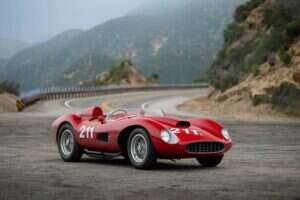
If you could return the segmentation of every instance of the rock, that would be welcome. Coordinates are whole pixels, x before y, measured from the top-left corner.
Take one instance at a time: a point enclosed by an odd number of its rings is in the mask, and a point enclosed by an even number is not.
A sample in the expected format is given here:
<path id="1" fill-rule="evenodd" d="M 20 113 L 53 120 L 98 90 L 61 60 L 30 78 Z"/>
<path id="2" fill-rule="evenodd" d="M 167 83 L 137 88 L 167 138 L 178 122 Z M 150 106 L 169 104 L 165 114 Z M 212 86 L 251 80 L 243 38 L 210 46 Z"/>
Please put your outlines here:
<path id="1" fill-rule="evenodd" d="M 6 93 L 2 94 L 0 94 L 0 113 L 3 112 L 16 112 L 18 111 L 16 105 L 17 97 L 14 95 Z"/>
<path id="2" fill-rule="evenodd" d="M 293 76 L 293 80 L 297 83 L 300 84 L 300 72 L 295 72 Z"/>

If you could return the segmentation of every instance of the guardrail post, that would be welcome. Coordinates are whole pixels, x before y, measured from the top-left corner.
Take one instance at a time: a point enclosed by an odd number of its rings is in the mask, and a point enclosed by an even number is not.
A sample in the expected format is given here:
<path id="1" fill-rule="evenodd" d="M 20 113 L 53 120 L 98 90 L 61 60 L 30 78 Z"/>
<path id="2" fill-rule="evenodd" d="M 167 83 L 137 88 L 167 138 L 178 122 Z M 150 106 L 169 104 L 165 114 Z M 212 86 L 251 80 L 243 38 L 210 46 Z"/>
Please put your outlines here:
<path id="1" fill-rule="evenodd" d="M 26 93 L 22 93 L 22 98 L 20 98 L 20 101 L 24 102 L 25 106 L 29 105 L 39 100 L 50 101 L 59 99 L 78 98 L 95 96 L 99 96 L 105 94 L 113 94 L 121 92 L 145 91 L 157 90 L 182 89 L 205 88 L 209 86 L 207 83 L 200 83 L 198 84 L 178 84 L 170 85 L 172 84 L 166 85 L 156 85 L 144 86 L 146 85 L 138 86 L 134 86 L 128 87 L 130 86 L 106 87 L 99 86 L 89 87 L 72 87 L 66 88 L 54 87 L 42 88 L 44 89 L 39 88 L 35 90 Z"/>

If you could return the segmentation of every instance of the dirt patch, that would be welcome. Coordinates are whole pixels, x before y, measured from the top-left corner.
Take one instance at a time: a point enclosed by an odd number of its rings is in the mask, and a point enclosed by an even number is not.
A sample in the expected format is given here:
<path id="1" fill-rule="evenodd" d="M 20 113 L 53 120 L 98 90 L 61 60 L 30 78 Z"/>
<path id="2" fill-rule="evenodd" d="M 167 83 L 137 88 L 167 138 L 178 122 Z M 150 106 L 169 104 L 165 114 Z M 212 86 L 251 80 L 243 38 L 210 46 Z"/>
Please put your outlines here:
<path id="1" fill-rule="evenodd" d="M 16 102 L 17 98 L 15 95 L 4 93 L 6 94 L 0 94 L 0 113 L 3 112 L 16 112 L 18 111 L 16 106 Z"/>
<path id="2" fill-rule="evenodd" d="M 234 86 L 222 92 L 219 90 L 214 90 L 206 97 L 197 98 L 180 105 L 179 108 L 184 111 L 212 115 L 223 117 L 230 117 L 235 119 L 252 120 L 286 120 L 291 119 L 300 121 L 300 38 L 291 47 L 289 51 L 292 56 L 291 64 L 285 64 L 279 61 L 278 55 L 273 54 L 276 61 L 273 65 L 267 62 L 259 66 L 257 74 L 253 73 L 248 75 L 245 80 Z"/>
<path id="3" fill-rule="evenodd" d="M 227 119 L 228 118 L 238 120 L 263 121 L 297 121 L 300 119 L 286 114 L 276 110 L 271 104 L 260 104 L 256 106 L 253 106 L 253 102 L 247 90 L 242 91 L 240 90 L 238 94 L 234 94 L 229 98 L 216 100 L 211 97 L 207 96 L 197 98 L 187 101 L 177 107 L 181 111 L 201 114 L 207 116 L 213 116 Z M 216 93 L 212 95 L 217 95 Z"/>

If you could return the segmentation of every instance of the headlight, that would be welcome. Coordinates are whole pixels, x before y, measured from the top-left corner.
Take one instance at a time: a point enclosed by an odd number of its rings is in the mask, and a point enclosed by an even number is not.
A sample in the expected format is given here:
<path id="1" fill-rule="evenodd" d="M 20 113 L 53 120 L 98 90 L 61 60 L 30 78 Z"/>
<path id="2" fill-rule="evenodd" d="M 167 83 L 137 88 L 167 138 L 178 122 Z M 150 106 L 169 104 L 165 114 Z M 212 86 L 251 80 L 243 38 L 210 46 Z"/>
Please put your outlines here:
<path id="1" fill-rule="evenodd" d="M 231 139 L 229 133 L 227 129 L 223 128 L 221 131 L 221 132 L 225 139 L 228 139 L 226 140 L 231 141 Z"/>
<path id="2" fill-rule="evenodd" d="M 177 136 L 173 133 L 166 129 L 164 130 L 162 130 L 160 136 L 161 139 L 165 142 L 169 144 L 177 144 L 179 140 Z"/>

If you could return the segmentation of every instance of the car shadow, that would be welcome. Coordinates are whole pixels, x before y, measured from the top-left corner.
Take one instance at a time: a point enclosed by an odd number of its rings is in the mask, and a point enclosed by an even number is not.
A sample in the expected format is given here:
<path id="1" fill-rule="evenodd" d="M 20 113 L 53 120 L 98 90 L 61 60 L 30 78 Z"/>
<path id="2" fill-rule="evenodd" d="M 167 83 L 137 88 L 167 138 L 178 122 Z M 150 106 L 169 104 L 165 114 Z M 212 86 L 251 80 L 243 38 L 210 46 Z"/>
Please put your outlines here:
<path id="1" fill-rule="evenodd" d="M 221 167 L 217 167 L 213 168 L 202 167 L 201 165 L 195 163 L 195 164 L 182 163 L 175 161 L 174 162 L 166 160 L 158 160 L 157 164 L 152 168 L 148 171 L 170 171 L 189 170 L 218 170 L 222 169 Z M 120 157 L 117 158 L 109 159 L 89 158 L 84 158 L 79 161 L 83 163 L 96 164 L 107 165 L 114 166 L 118 166 L 135 169 L 134 168 L 130 163 L 129 161 L 125 159 Z"/>
<path id="2" fill-rule="evenodd" d="M 126 166 L 131 167 L 130 163 L 126 159 L 122 158 L 104 159 L 106 158 L 83 158 L 79 161 L 82 163 L 97 164 L 107 165 L 116 166 Z"/>

